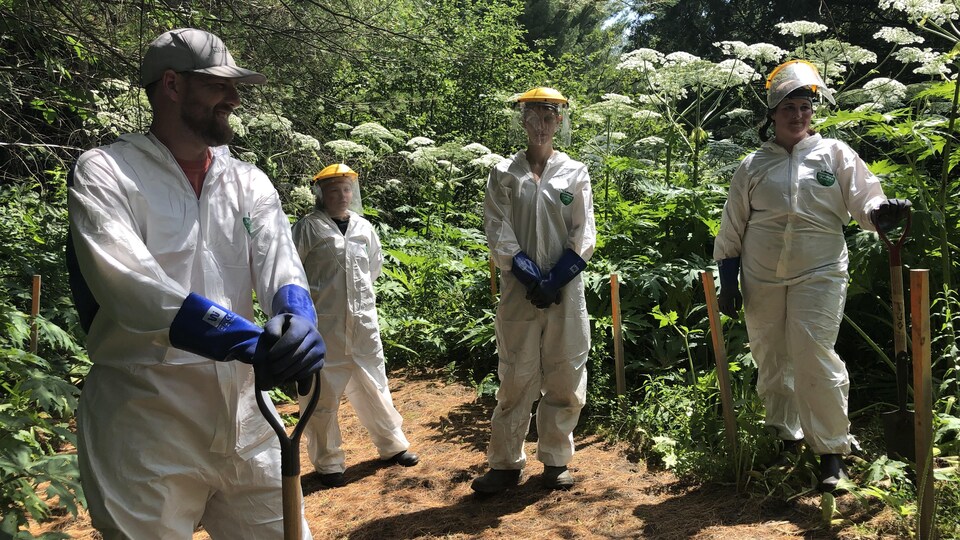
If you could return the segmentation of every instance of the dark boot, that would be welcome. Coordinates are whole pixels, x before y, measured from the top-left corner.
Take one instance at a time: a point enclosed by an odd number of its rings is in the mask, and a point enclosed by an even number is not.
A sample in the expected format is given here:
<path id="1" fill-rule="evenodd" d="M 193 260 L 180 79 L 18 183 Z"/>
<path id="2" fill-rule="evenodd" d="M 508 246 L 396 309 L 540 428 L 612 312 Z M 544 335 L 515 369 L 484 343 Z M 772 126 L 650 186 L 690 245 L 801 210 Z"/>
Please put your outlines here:
<path id="1" fill-rule="evenodd" d="M 346 481 L 343 472 L 336 472 L 334 473 L 322 473 L 319 475 L 321 483 L 326 487 L 331 488 L 341 487 L 346 485 Z"/>
<path id="2" fill-rule="evenodd" d="M 383 461 L 394 464 L 398 464 L 404 467 L 411 467 L 417 465 L 419 461 L 418 455 L 407 450 L 399 453 Z"/>
<path id="3" fill-rule="evenodd" d="M 557 490 L 557 489 L 568 490 L 574 486 L 575 480 L 568 470 L 566 466 L 545 466 L 542 476 L 543 483 L 546 488 Z"/>
<path id="4" fill-rule="evenodd" d="M 473 481 L 470 487 L 476 492 L 482 494 L 497 494 L 517 485 L 521 475 L 521 470 L 506 470 L 490 469 L 487 473 Z"/>
<path id="5" fill-rule="evenodd" d="M 841 454 L 825 454 L 820 456 L 820 473 L 818 489 L 822 492 L 832 492 L 836 489 L 840 479 L 847 479 L 842 460 Z"/>

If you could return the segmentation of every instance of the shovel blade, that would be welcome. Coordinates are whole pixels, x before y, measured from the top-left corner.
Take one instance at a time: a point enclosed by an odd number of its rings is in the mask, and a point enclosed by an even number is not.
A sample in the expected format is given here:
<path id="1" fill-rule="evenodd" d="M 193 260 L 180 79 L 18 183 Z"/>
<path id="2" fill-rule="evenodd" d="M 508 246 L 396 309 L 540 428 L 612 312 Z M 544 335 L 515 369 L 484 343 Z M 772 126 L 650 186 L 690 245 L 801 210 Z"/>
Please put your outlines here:
<path id="1" fill-rule="evenodd" d="M 914 413 L 915 412 L 907 410 L 897 410 L 882 414 L 887 456 L 911 462 L 915 461 Z"/>

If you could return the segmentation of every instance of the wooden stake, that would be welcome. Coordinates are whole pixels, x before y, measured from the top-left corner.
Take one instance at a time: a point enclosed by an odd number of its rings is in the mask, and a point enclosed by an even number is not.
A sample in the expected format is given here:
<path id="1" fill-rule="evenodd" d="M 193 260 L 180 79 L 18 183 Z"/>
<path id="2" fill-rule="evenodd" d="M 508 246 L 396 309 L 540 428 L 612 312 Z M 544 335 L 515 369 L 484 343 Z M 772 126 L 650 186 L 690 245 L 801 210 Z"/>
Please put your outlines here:
<path id="1" fill-rule="evenodd" d="M 39 314 L 41 283 L 41 275 L 32 275 L 32 296 L 31 319 L 31 336 L 30 349 L 31 353 L 36 354 L 38 349 L 38 323 L 37 319 Z"/>
<path id="2" fill-rule="evenodd" d="M 914 387 L 916 470 L 918 505 L 917 539 L 922 540 L 933 540 L 937 537 L 934 523 L 935 509 L 932 444 L 932 389 L 930 327 L 929 270 L 910 270 L 911 296 L 911 311 L 914 378 Z"/>
<path id="3" fill-rule="evenodd" d="M 612 303 L 613 325 L 614 348 L 616 379 L 616 387 L 617 395 L 621 396 L 625 395 L 625 374 L 624 357 L 622 335 L 622 327 L 618 275 L 614 272 L 610 276 Z"/>
<path id="4" fill-rule="evenodd" d="M 702 271 L 701 276 L 704 288 L 709 321 L 717 371 L 717 377 L 721 395 L 722 410 L 725 427 L 725 432 L 728 445 L 732 456 L 736 456 L 737 436 L 737 425 L 733 405 L 728 363 L 719 315 L 718 305 L 715 285 L 712 272 Z"/>
<path id="5" fill-rule="evenodd" d="M 498 291 L 497 282 L 497 275 L 496 266 L 492 257 L 488 259 L 489 270 L 490 272 L 490 279 L 491 293 L 493 298 L 496 299 Z"/>

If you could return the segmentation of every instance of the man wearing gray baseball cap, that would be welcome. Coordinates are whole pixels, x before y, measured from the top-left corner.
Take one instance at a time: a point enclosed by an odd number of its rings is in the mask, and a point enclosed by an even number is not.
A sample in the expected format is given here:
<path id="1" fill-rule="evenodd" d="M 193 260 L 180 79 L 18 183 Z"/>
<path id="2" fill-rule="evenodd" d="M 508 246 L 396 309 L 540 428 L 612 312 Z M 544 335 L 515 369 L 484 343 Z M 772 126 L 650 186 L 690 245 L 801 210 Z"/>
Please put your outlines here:
<path id="1" fill-rule="evenodd" d="M 93 525 L 105 539 L 190 539 L 199 524 L 215 539 L 283 538 L 280 450 L 277 438 L 257 408 L 255 392 L 312 376 L 322 366 L 325 352 L 307 282 L 278 194 L 267 176 L 255 166 L 232 157 L 227 146 L 233 135 L 228 118 L 240 103 L 237 83 L 265 83 L 264 75 L 239 67 L 218 36 L 194 28 L 166 31 L 148 46 L 139 74 L 154 113 L 148 134 L 124 134 L 114 143 L 84 152 L 71 172 L 68 183 L 70 235 L 67 250 L 70 283 L 93 365 L 84 383 L 78 414 L 78 453 L 82 483 Z M 253 292 L 270 319 L 263 328 L 254 323 Z M 304 540 L 312 538 L 305 520 L 301 525 Z"/>

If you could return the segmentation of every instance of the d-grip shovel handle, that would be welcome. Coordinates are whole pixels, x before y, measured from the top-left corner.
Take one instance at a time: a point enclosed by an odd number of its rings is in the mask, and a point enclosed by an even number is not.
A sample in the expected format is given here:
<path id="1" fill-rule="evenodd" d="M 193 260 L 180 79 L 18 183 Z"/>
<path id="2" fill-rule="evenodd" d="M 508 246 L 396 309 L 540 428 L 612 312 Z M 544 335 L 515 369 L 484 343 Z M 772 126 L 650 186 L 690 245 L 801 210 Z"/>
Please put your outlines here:
<path id="1" fill-rule="evenodd" d="M 313 386 L 316 388 L 306 406 L 301 413 L 293 432 L 288 437 L 284 425 L 267 404 L 265 396 L 266 392 L 256 391 L 256 398 L 258 406 L 262 414 L 277 434 L 281 447 L 281 468 L 283 477 L 300 475 L 299 443 L 300 438 L 310 417 L 315 410 L 319 397 L 320 375 L 319 371 L 314 374 Z"/>
<path id="2" fill-rule="evenodd" d="M 263 391 L 256 391 L 256 398 L 258 406 L 262 414 L 277 434 L 281 450 L 282 495 L 284 540 L 301 540 L 301 491 L 299 479 L 300 475 L 300 438 L 318 402 L 320 385 L 320 374 L 318 370 L 314 375 L 313 384 L 313 393 L 306 406 L 301 413 L 297 423 L 291 435 L 287 435 L 284 426 L 268 405 Z M 299 385 L 305 381 L 298 381 Z"/>
<path id="3" fill-rule="evenodd" d="M 878 234 L 888 248 L 889 256 L 894 334 L 897 386 L 898 407 L 900 411 L 906 411 L 909 371 L 906 338 L 904 297 L 902 271 L 901 248 L 906 239 L 910 229 L 911 221 L 910 207 L 907 207 L 905 224 L 902 232 L 896 242 L 891 241 L 881 229 L 877 229 Z"/>

